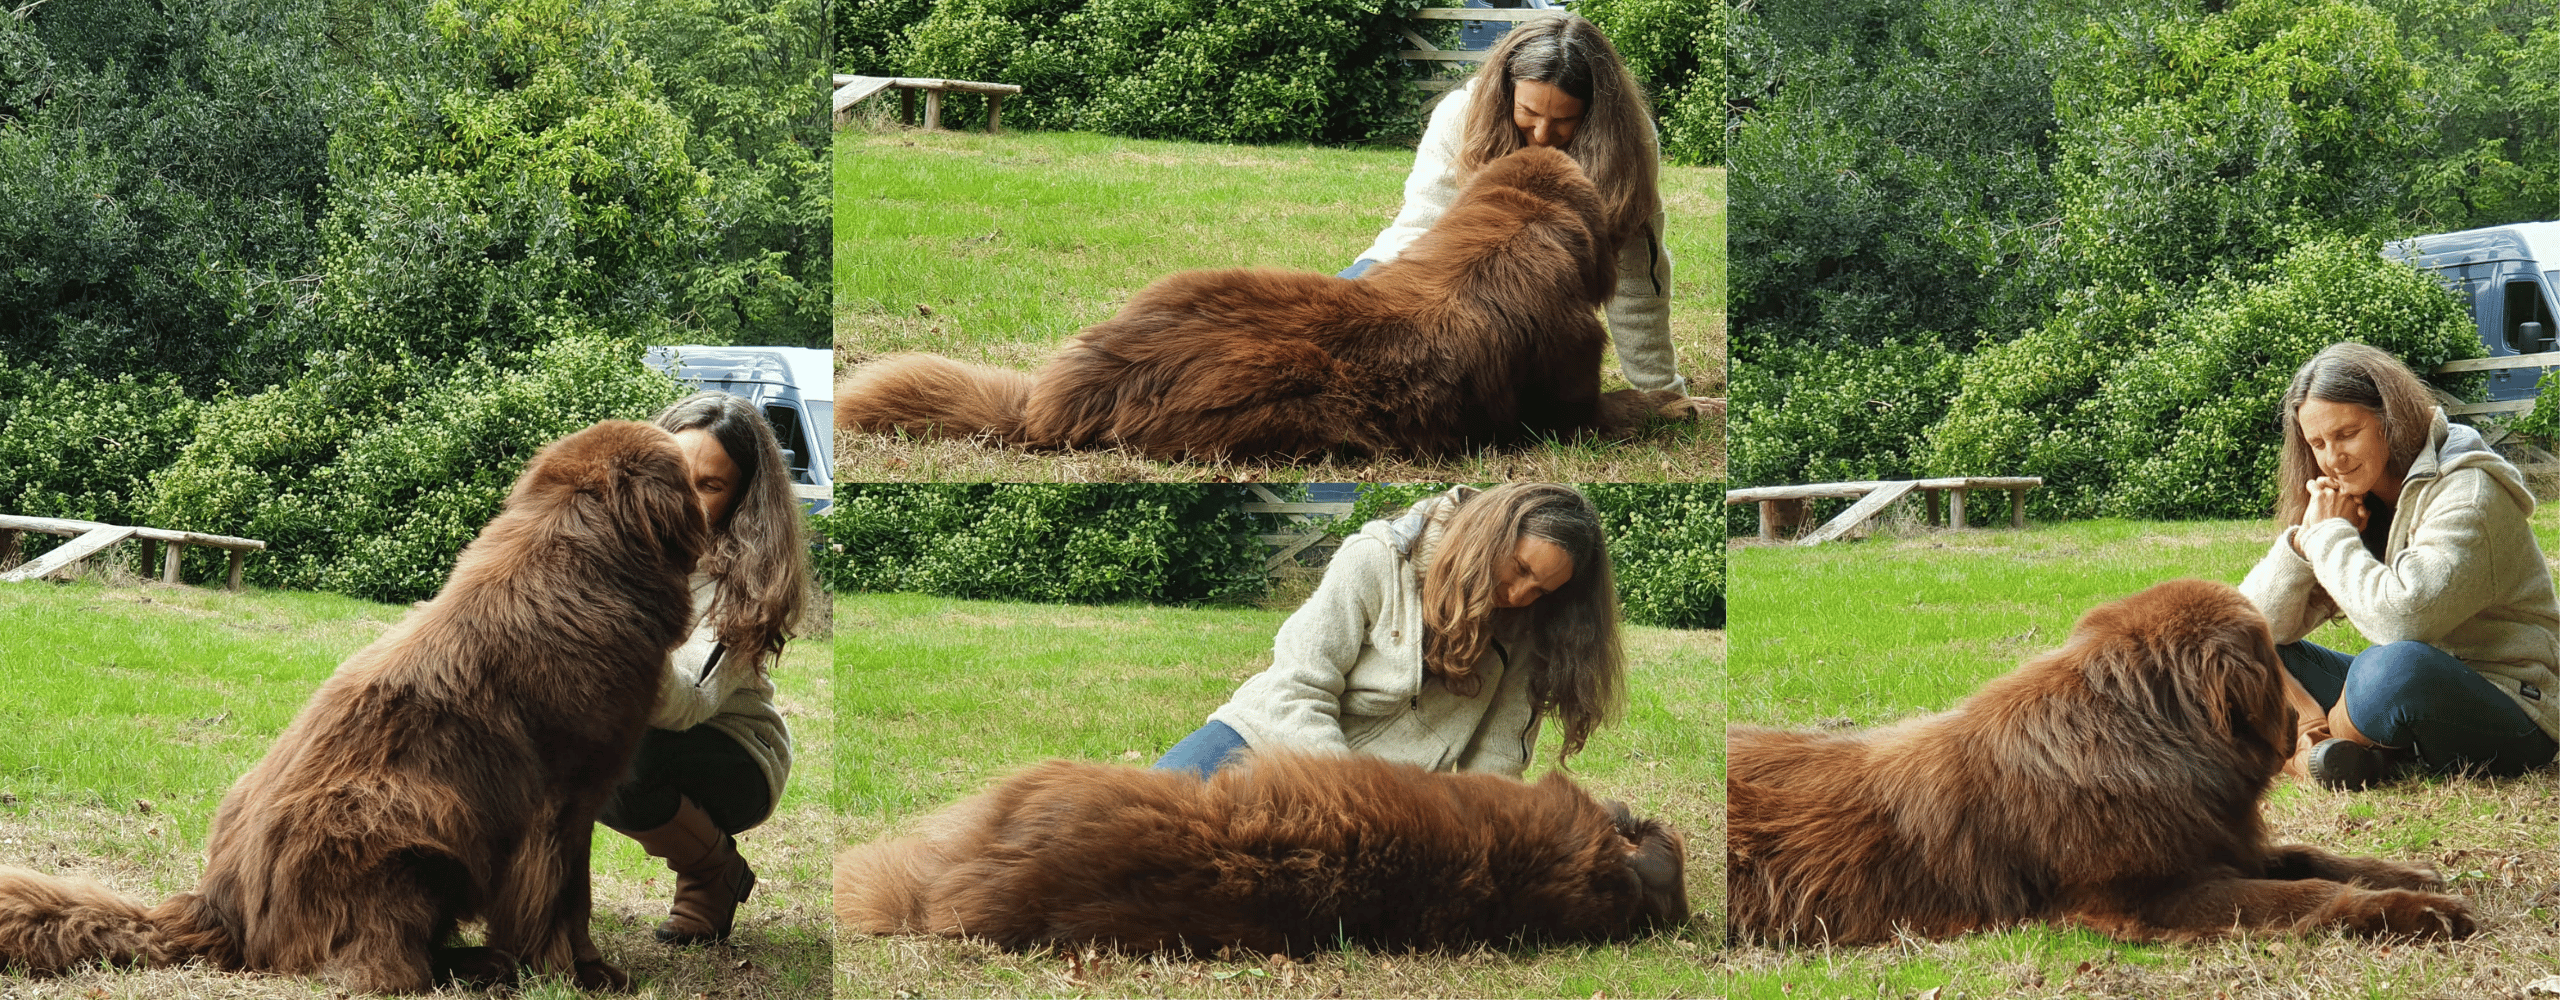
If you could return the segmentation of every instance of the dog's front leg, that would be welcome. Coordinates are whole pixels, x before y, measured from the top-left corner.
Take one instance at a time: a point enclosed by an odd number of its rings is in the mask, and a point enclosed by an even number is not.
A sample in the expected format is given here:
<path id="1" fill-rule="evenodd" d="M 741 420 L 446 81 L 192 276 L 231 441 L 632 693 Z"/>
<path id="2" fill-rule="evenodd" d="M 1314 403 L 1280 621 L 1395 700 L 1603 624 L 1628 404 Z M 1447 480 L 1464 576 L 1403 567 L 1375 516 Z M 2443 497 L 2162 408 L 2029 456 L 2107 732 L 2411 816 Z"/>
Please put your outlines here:
<path id="1" fill-rule="evenodd" d="M 2274 879 L 2319 879 L 2375 888 L 2435 891 L 2443 889 L 2443 882 L 2432 869 L 2374 858 L 2348 857 L 2307 845 L 2293 844 L 2273 848 L 2268 859 L 2266 877 Z"/>
<path id="2" fill-rule="evenodd" d="M 2163 891 L 2130 912 L 2080 911 L 2071 914 L 2073 921 L 2131 940 L 2186 939 L 2242 929 L 2300 932 L 2326 927 L 2368 936 L 2398 935 L 2422 938 L 2464 938 L 2476 929 L 2465 902 L 2457 897 L 2403 889 L 2372 890 L 2320 879 L 2270 879 L 2218 877 Z"/>
<path id="3" fill-rule="evenodd" d="M 595 823 L 590 819 L 576 823 L 562 836 L 561 883 L 555 908 L 556 932 L 565 936 L 575 963 L 575 981 L 580 988 L 591 991 L 624 992 L 631 988 L 631 977 L 604 959 L 591 937 L 592 895 L 590 873 L 591 841 Z"/>

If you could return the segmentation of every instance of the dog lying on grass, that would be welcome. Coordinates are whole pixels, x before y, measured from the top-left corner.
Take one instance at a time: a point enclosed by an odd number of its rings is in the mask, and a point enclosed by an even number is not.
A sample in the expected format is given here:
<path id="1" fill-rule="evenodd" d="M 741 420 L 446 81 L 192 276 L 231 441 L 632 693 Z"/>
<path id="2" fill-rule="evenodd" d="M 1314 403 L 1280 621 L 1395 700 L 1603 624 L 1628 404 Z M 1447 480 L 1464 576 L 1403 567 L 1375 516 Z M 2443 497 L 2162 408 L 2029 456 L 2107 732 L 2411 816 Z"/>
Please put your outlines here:
<path id="1" fill-rule="evenodd" d="M 1091 944 L 1128 950 L 1213 952 L 1223 946 L 1300 956 L 1348 942 L 1384 949 L 1452 949 L 1517 941 L 1621 940 L 1688 921 L 1681 838 L 1658 822 L 1636 818 L 1621 804 L 1596 800 L 1558 773 L 1531 784 L 1493 775 L 1436 773 L 1374 758 L 1261 751 L 1204 782 L 1191 773 L 1055 761 L 1037 765 L 931 816 L 918 836 L 851 847 L 836 860 L 835 910 L 842 928 L 863 933 L 970 935 L 1010 948 Z"/>

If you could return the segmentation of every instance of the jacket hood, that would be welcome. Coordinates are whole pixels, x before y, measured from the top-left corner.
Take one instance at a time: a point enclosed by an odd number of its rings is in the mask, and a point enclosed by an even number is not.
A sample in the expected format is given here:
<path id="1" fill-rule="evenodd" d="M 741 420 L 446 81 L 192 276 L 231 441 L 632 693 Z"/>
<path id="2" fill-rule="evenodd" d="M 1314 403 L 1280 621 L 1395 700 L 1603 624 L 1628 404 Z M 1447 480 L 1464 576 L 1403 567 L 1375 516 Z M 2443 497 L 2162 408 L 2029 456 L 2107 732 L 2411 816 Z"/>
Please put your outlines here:
<path id="1" fill-rule="evenodd" d="M 2435 478 L 2466 468 L 2476 468 L 2485 472 L 2511 495 L 2528 516 L 2534 508 L 2535 502 L 2520 470 L 2489 446 L 2480 433 L 2471 426 L 2450 423 L 2442 410 L 2437 408 L 2432 419 L 2429 445 L 2411 464 L 2406 479 Z"/>

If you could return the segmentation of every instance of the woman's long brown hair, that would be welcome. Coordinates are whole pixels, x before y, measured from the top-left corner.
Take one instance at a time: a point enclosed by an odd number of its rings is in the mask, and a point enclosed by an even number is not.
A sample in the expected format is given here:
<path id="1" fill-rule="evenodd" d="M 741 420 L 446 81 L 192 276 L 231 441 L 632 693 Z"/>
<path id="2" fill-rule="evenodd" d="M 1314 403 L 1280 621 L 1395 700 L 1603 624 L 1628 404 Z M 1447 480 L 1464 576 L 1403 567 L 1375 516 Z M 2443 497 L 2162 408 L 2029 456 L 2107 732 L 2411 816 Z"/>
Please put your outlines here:
<path id="1" fill-rule="evenodd" d="M 752 402 L 724 392 L 704 391 L 680 400 L 658 415 L 656 424 L 674 434 L 697 429 L 709 432 L 740 470 L 739 496 L 720 525 L 713 525 L 714 542 L 699 563 L 699 570 L 716 581 L 718 595 L 712 610 L 720 643 L 762 672 L 798 626 L 810 594 L 811 573 L 801 506 L 790 490 L 789 471 L 772 430 Z"/>
<path id="2" fill-rule="evenodd" d="M 1565 727 L 1558 762 L 1580 751 L 1591 733 L 1622 708 L 1625 667 L 1618 629 L 1618 600 L 1597 509 L 1578 490 L 1559 484 L 1513 483 L 1488 489 L 1465 500 L 1451 516 L 1422 576 L 1426 673 L 1440 677 L 1453 693 L 1472 697 L 1480 691 L 1482 679 L 1473 671 L 1498 628 L 1533 645 L 1537 667 L 1530 686 L 1534 711 L 1557 716 Z M 1495 608 L 1500 567 L 1516 561 L 1519 541 L 1528 536 L 1559 545 L 1573 562 L 1568 582 L 1522 609 Z"/>
<path id="3" fill-rule="evenodd" d="M 2435 400 L 2425 384 L 2398 359 L 2384 351 L 2361 343 L 2341 342 L 2324 349 L 2298 369 L 2280 402 L 2283 442 L 2278 475 L 2277 524 L 2299 525 L 2309 501 L 2306 483 L 2319 474 L 2317 462 L 2298 425 L 2298 409 L 2311 399 L 2362 406 L 2380 416 L 2390 451 L 2385 473 L 2394 481 L 2402 479 L 2431 436 Z"/>
<path id="4" fill-rule="evenodd" d="M 1631 238 L 1661 211 L 1659 188 L 1660 152 L 1645 95 L 1608 39 L 1592 23 L 1574 14 L 1518 22 L 1497 44 L 1473 78 L 1464 120 L 1459 170 L 1469 176 L 1484 165 L 1523 146 L 1524 141 L 1513 119 L 1514 81 L 1525 79 L 1548 84 L 1583 102 L 1584 114 L 1565 149 L 1599 190 L 1612 246 Z"/>

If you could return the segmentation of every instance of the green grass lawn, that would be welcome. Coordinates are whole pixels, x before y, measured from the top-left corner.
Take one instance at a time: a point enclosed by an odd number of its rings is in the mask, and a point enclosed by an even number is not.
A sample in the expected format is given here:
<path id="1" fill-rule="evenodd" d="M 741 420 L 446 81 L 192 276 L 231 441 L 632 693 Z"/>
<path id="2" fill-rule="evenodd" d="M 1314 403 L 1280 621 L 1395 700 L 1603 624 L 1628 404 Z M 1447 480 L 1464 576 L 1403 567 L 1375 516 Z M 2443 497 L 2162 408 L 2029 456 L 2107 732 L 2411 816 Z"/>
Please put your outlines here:
<path id="1" fill-rule="evenodd" d="M 201 870 L 206 829 L 222 793 L 255 763 L 337 662 L 385 631 L 407 609 L 321 594 L 82 584 L 0 584 L 0 671 L 11 691 L 0 703 L 0 861 L 49 873 L 87 875 L 130 896 L 153 901 L 193 886 Z M 833 729 L 826 639 L 812 638 L 791 645 L 776 673 L 779 703 L 794 733 L 799 762 L 776 817 L 739 838 L 760 879 L 729 945 L 678 951 L 655 943 L 649 931 L 663 917 L 673 877 L 629 840 L 599 828 L 594 849 L 595 937 L 607 958 L 634 975 L 641 997 L 805 997 L 826 990 L 832 934 L 826 901 L 834 823 L 827 812 Z M 179 970 L 88 972 L 50 980 L 0 979 L 0 995 L 83 997 L 338 996 L 317 980 Z M 576 991 L 552 981 L 522 991 L 532 997 L 574 996 Z"/>
<path id="2" fill-rule="evenodd" d="M 1721 956 L 1732 997 L 1911 996 L 1936 988 L 1940 997 L 2157 996 L 2299 997 L 2508 996 L 2553 971 L 2551 955 L 2560 954 L 2560 778 L 2547 768 L 2517 781 L 2413 779 L 2361 794 L 2332 793 L 2281 780 L 2266 807 L 2272 835 L 2345 852 L 2433 864 L 2473 906 L 2484 933 L 2464 942 L 2412 945 L 2332 936 L 2258 936 L 2192 946 L 2132 946 L 2081 931 L 2042 927 L 1866 948 L 1738 948 Z M 2169 578 L 2196 577 L 2236 583 L 2273 542 L 2272 524 L 2250 521 L 2191 523 L 2089 522 L 2011 530 L 1936 531 L 1907 526 L 1862 542 L 1806 548 L 1741 543 L 1732 551 L 1731 719 L 1763 725 L 1867 727 L 1944 708 L 2029 656 L 2058 646 L 2079 614 Z M 2560 516 L 2547 508 L 2534 519 L 2545 553 L 2560 552 Z M 2312 641 L 2353 651 L 2366 644 L 2341 623 L 2313 634 Z"/>
<path id="3" fill-rule="evenodd" d="M 840 741 L 835 791 L 850 843 L 892 834 L 906 821 L 1040 759 L 1065 758 L 1143 767 L 1200 724 L 1242 681 L 1269 664 L 1270 643 L 1287 610 L 1064 606 L 954 600 L 912 595 L 851 595 L 837 599 L 837 714 L 849 738 Z M 1667 821 L 1687 837 L 1690 901 L 1708 917 L 1691 930 L 1618 945 L 1422 956 L 1349 950 L 1302 961 L 1229 961 L 1005 952 L 976 943 L 926 938 L 845 936 L 838 944 L 838 993 L 845 996 L 1581 996 L 1694 997 L 1714 994 L 1705 970 L 1722 914 L 1722 633 L 1635 628 L 1629 630 L 1631 705 L 1626 721 L 1600 730 L 1571 766 L 1583 786 Z M 1552 766 L 1556 734 L 1550 725 L 1532 776 Z"/>
<path id="4" fill-rule="evenodd" d="M 838 131 L 835 142 L 835 320 L 837 365 L 851 366 L 892 351 L 923 351 L 1010 368 L 1033 369 L 1076 330 L 1108 318 L 1138 287 L 1186 269 L 1260 266 L 1333 273 L 1350 264 L 1394 215 L 1413 156 L 1410 147 L 1237 146 L 1124 139 L 1083 133 L 923 131 L 877 124 Z M 1717 478 L 1724 470 L 1721 425 L 1661 425 L 1631 443 L 1574 443 L 1433 463 L 1398 461 L 1281 466 L 1152 462 L 1117 452 L 1035 455 L 965 443 L 919 443 L 859 434 L 838 441 L 839 479 L 850 481 L 924 478 L 999 480 L 1253 477 L 1344 481 L 1491 478 L 1603 481 Z M 1671 218 L 1668 249 L 1677 265 L 1672 331 L 1680 366 L 1697 393 L 1724 394 L 1724 176 L 1721 169 L 1665 168 L 1663 188 Z M 1623 387 L 1612 355 L 1603 366 L 1612 387 Z"/>

